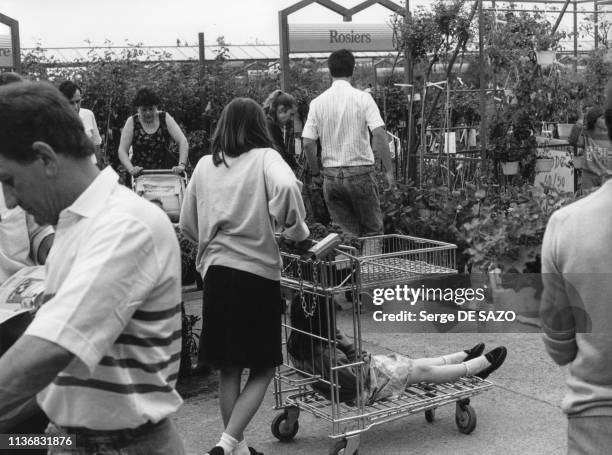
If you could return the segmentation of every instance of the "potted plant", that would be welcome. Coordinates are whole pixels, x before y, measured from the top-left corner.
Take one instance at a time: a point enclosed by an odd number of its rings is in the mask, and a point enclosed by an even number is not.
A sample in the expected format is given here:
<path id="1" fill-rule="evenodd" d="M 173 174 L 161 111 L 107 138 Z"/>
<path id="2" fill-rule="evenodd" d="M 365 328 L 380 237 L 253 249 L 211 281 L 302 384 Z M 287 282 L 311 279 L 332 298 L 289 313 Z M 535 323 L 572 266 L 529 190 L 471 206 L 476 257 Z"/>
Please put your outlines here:
<path id="1" fill-rule="evenodd" d="M 553 65 L 556 60 L 556 52 L 555 48 L 558 46 L 559 40 L 564 36 L 559 33 L 553 33 L 545 28 L 539 31 L 534 37 L 535 45 L 536 60 L 539 65 L 545 67 Z"/>
<path id="2" fill-rule="evenodd" d="M 502 170 L 505 175 L 514 175 L 518 174 L 520 164 L 525 166 L 531 163 L 535 158 L 535 154 L 537 146 L 537 142 L 532 130 L 530 121 L 527 114 L 514 106 L 509 106 L 513 109 L 506 112 L 491 124 L 490 136 L 494 158 L 502 164 Z"/>

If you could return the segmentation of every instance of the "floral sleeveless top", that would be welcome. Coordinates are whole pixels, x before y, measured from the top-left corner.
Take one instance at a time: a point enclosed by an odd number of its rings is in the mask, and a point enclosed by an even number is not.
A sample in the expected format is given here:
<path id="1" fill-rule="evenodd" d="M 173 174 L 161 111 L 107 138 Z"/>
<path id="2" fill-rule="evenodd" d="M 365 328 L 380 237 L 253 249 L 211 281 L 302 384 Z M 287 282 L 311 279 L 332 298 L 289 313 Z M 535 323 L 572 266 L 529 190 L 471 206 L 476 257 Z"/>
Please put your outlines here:
<path id="1" fill-rule="evenodd" d="M 171 137 L 167 128 L 165 112 L 159 112 L 159 128 L 152 134 L 148 134 L 144 129 L 139 119 L 137 114 L 132 116 L 134 126 L 132 144 L 133 153 L 131 161 L 134 166 L 140 166 L 146 170 L 155 169 L 170 169 L 177 164 L 177 157 L 173 156 L 169 149 Z"/>

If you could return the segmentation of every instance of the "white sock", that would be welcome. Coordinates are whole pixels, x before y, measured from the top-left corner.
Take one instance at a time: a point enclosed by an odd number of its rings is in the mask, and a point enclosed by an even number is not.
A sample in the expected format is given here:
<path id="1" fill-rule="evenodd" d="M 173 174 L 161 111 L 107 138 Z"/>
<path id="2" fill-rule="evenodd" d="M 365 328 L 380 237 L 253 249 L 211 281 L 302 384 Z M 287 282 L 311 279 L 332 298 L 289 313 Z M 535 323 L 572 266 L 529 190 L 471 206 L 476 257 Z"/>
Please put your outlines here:
<path id="1" fill-rule="evenodd" d="M 466 367 L 466 375 L 474 375 L 480 372 L 491 365 L 484 355 L 477 357 L 466 362 L 463 363 Z"/>
<path id="2" fill-rule="evenodd" d="M 445 365 L 455 364 L 459 364 L 460 363 L 466 358 L 468 354 L 464 351 L 460 351 L 455 353 L 440 356 L 443 360 Z"/>
<path id="3" fill-rule="evenodd" d="M 234 449 L 233 455 L 250 455 L 250 450 L 249 452 L 248 446 L 246 442 L 246 439 L 244 439 L 238 443 Z"/>
<path id="4" fill-rule="evenodd" d="M 230 455 L 238 443 L 238 440 L 228 434 L 224 432 L 221 436 L 220 441 L 215 445 L 222 447 L 226 455 Z"/>

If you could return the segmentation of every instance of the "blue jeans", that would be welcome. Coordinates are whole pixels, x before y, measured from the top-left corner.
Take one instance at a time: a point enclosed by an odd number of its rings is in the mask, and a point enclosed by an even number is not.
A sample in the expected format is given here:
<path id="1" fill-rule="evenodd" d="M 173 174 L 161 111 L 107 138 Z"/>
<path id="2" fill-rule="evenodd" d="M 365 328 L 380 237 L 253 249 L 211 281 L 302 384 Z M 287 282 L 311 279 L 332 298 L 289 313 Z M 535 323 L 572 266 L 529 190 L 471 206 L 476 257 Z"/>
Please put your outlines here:
<path id="1" fill-rule="evenodd" d="M 383 222 L 378 190 L 374 175 L 374 166 L 352 166 L 350 167 L 341 167 L 325 168 L 322 172 L 324 179 L 323 189 L 324 195 L 332 221 L 337 224 L 346 232 L 358 236 L 378 235 L 383 233 Z"/>
<path id="2" fill-rule="evenodd" d="M 103 431 L 83 429 L 75 429 L 60 427 L 50 422 L 45 433 L 52 436 L 61 436 L 69 434 L 76 434 L 76 446 L 72 448 L 52 448 L 48 449 L 48 455 L 184 455 L 185 453 L 182 441 L 171 420 L 165 419 L 155 424 L 146 424 L 141 427 L 134 429 Z"/>

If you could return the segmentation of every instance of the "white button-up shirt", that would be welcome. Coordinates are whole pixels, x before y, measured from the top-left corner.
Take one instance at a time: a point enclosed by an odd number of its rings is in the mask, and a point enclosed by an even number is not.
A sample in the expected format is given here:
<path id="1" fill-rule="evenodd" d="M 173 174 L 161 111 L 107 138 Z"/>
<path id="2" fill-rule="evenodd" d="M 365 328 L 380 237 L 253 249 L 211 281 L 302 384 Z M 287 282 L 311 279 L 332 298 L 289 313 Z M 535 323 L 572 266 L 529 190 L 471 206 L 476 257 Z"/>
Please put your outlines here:
<path id="1" fill-rule="evenodd" d="M 60 426 L 79 427 L 101 430 L 135 428 L 149 421 L 157 422 L 176 411 L 182 402 L 174 387 L 178 374 L 181 347 L 180 270 L 180 255 L 178 241 L 169 219 L 162 210 L 118 183 L 118 175 L 107 166 L 74 203 L 60 213 L 54 244 L 46 264 L 47 279 L 45 289 L 47 303 L 42 305 L 26 333 L 53 342 L 77 356 L 37 397 L 38 403 L 51 420 Z"/>
<path id="2" fill-rule="evenodd" d="M 330 88 L 317 97 L 311 102 L 307 120 L 301 137 L 315 140 L 320 138 L 322 149 L 322 163 L 324 168 L 330 167 L 370 165 L 374 165 L 374 157 L 370 144 L 370 139 L 368 129 L 373 130 L 384 125 L 378 107 L 370 94 L 352 87 L 349 82 L 342 80 L 335 80 Z"/>

